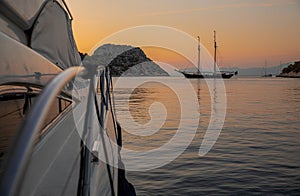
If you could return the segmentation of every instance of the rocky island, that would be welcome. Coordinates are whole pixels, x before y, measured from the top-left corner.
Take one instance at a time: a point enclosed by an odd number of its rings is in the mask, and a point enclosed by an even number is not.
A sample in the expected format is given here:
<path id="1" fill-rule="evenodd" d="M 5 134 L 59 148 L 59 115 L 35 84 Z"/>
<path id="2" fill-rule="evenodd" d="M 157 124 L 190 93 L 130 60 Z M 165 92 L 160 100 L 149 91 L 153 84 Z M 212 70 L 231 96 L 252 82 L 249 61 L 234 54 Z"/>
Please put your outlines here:
<path id="1" fill-rule="evenodd" d="M 151 59 L 147 57 L 143 50 L 138 47 L 134 47 L 126 45 L 105 44 L 95 50 L 93 55 L 91 56 L 86 55 L 83 60 L 83 64 L 90 65 L 96 65 L 109 66 L 112 74 L 112 76 L 118 76 L 116 77 L 123 76 L 169 76 L 169 74 L 165 71 L 158 65 L 151 60 Z"/>
<path id="2" fill-rule="evenodd" d="M 298 62 L 295 62 L 282 70 L 282 72 L 278 75 L 276 76 L 279 77 L 285 77 L 296 78 L 300 78 L 300 61 L 296 61 Z"/>

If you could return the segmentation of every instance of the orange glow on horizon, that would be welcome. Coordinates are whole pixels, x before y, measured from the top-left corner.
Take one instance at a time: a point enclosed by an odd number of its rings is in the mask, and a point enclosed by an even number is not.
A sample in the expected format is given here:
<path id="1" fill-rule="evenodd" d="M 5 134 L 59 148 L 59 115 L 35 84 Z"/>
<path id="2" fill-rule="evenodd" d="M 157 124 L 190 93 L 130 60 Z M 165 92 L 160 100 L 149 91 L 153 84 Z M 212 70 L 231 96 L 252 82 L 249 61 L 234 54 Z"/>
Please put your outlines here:
<path id="1" fill-rule="evenodd" d="M 144 1 L 137 4 L 132 0 L 124 2 L 104 1 L 92 0 L 87 3 L 79 0 L 80 1 L 67 1 L 74 18 L 73 24 L 74 34 L 78 48 L 80 52 L 88 52 L 99 42 L 114 33 L 127 28 L 143 25 L 147 25 L 151 24 L 171 27 L 187 33 L 193 37 L 200 35 L 202 44 L 206 47 L 211 54 L 213 53 L 213 38 L 212 34 L 213 30 L 217 30 L 217 37 L 218 51 L 217 56 L 220 67 L 236 67 L 245 68 L 262 66 L 267 59 L 269 66 L 277 65 L 281 62 L 286 63 L 300 60 L 300 20 L 296 20 L 300 17 L 300 3 L 295 1 L 275 1 L 271 3 L 262 2 L 257 0 L 252 1 L 248 0 L 238 0 L 234 4 L 227 2 L 198 1 L 188 2 L 179 0 L 167 1 Z M 179 67 L 189 67 L 193 65 L 178 54 L 175 54 L 157 49 L 143 48 L 146 54 L 151 58 L 156 61 L 168 62 Z M 147 39 L 149 38 L 137 36 L 137 39 Z M 188 51 L 197 53 L 196 48 L 195 51 Z"/>

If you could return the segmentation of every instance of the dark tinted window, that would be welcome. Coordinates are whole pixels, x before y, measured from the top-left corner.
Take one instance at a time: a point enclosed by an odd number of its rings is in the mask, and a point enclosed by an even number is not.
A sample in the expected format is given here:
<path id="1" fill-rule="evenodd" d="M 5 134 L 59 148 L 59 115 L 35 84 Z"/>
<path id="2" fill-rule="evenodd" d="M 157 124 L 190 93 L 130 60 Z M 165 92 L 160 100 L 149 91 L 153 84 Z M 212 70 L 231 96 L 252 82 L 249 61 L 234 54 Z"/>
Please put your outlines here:
<path id="1" fill-rule="evenodd" d="M 26 113 L 27 107 L 25 103 L 25 98 L 24 96 L 28 90 L 23 87 L 9 86 L 2 86 L 0 89 L 0 145 L 0 165 L 5 157 L 9 147 L 18 131 L 20 125 L 24 118 L 24 114 Z"/>
<path id="2" fill-rule="evenodd" d="M 58 99 L 53 100 L 52 104 L 51 105 L 51 109 L 47 115 L 43 125 L 43 129 L 40 136 L 41 136 L 47 132 L 48 131 L 44 129 L 48 126 L 51 126 L 53 122 L 57 119 L 58 116 L 66 110 L 67 107 L 71 105 L 72 101 L 66 98 L 60 97 L 56 98 Z"/>
<path id="3" fill-rule="evenodd" d="M 40 92 L 40 90 L 35 88 L 29 88 L 18 86 L 4 85 L 6 86 L 0 86 L 0 175 L 1 175 L 3 167 L 2 168 L 3 161 L 6 157 L 10 147 L 14 140 L 26 115 L 30 110 L 32 106 L 37 99 Z M 59 97 L 52 102 L 51 109 L 47 116 L 43 125 L 44 128 L 49 126 L 63 112 L 67 108 L 71 105 L 72 101 L 63 97 Z M 48 132 L 44 129 L 41 134 Z"/>

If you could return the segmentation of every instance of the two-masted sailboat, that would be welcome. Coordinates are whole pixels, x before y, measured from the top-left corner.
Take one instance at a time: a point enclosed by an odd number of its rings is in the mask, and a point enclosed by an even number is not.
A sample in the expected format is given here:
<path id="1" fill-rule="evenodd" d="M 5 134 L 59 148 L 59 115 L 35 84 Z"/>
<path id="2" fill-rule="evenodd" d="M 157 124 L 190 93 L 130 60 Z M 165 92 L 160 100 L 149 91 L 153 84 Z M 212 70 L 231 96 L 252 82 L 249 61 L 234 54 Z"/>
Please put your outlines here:
<path id="1" fill-rule="evenodd" d="M 181 70 L 178 71 L 183 74 L 186 78 L 221 78 L 228 79 L 235 75 L 239 74 L 238 73 L 237 71 L 218 71 L 217 73 L 216 66 L 216 51 L 217 47 L 216 38 L 216 31 L 214 31 L 214 72 L 206 73 L 201 73 L 200 70 L 200 38 L 198 35 L 198 62 L 197 71 L 195 72 L 189 72 Z"/>

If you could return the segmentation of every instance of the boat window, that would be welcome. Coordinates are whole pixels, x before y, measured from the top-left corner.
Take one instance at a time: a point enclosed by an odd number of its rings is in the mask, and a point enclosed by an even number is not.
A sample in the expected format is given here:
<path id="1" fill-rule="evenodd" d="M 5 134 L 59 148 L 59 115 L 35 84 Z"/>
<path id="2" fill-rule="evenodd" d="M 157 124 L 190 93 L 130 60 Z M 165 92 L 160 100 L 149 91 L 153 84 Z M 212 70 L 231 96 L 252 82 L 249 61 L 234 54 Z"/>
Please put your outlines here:
<path id="1" fill-rule="evenodd" d="M 24 118 L 24 115 L 27 111 L 27 105 L 25 105 L 30 103 L 28 102 L 26 103 L 25 95 L 28 91 L 26 87 L 6 86 L 0 86 L 0 109 L 1 107 L 0 114 L 0 170 L 2 168 L 2 164 L 3 160 L 6 156 L 9 147 L 13 140 L 16 135 L 20 125 Z"/>
<path id="2" fill-rule="evenodd" d="M 39 137 L 42 137 L 47 131 L 50 126 L 55 123 L 55 122 L 59 117 L 59 116 L 63 114 L 66 109 L 72 104 L 72 101 L 66 98 L 60 97 L 56 98 L 58 99 L 53 100 L 53 101 L 51 104 L 51 109 L 48 113 L 44 122 L 42 126 L 43 127 Z"/>
<path id="3" fill-rule="evenodd" d="M 72 101 L 70 100 L 68 100 L 64 98 L 59 97 L 58 100 L 59 107 L 59 111 L 62 112 L 69 106 L 71 105 Z"/>
<path id="4" fill-rule="evenodd" d="M 32 106 L 36 101 L 40 92 L 40 89 L 20 86 L 6 85 L 2 85 L 0 88 L 0 176 L 3 168 L 3 161 L 6 157 L 10 147 L 14 140 L 26 115 L 30 110 Z M 47 128 L 57 119 L 59 115 L 63 114 L 66 109 L 72 104 L 71 100 L 62 96 L 60 96 L 52 102 L 51 110 L 48 113 L 43 125 L 43 129 L 40 134 L 39 138 L 47 132 Z"/>

